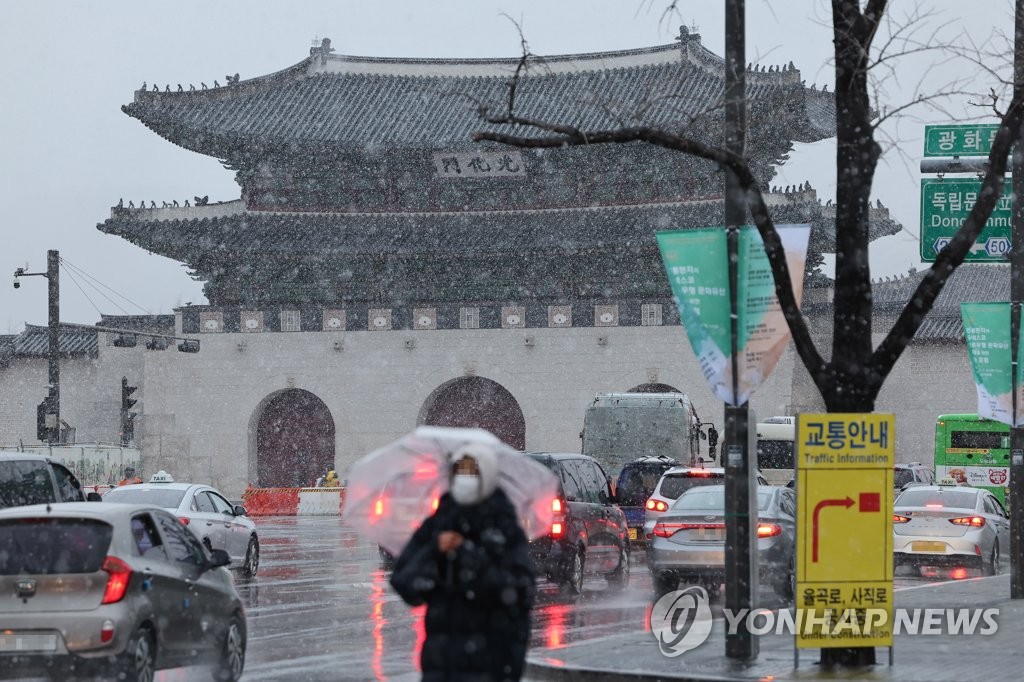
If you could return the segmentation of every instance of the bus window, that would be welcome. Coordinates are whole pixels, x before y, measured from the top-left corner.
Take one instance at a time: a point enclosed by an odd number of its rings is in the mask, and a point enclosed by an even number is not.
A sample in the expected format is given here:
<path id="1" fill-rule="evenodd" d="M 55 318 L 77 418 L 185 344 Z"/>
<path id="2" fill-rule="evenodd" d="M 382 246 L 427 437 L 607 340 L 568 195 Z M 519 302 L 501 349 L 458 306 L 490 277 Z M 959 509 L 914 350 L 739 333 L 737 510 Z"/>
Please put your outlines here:
<path id="1" fill-rule="evenodd" d="M 1006 437 L 998 433 L 989 432 L 967 431 L 959 430 L 950 432 L 950 448 L 978 449 L 985 449 L 989 450 L 1007 448 Z"/>

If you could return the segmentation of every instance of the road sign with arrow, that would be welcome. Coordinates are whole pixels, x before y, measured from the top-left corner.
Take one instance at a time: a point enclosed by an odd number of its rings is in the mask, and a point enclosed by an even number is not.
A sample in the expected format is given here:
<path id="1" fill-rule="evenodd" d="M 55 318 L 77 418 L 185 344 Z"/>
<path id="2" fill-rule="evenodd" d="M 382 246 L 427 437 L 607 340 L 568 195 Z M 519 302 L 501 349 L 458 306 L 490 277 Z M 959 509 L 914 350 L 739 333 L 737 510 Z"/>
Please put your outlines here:
<path id="1" fill-rule="evenodd" d="M 892 520 L 895 427 L 893 415 L 865 414 L 803 414 L 798 421 L 796 462 L 799 506 L 797 517 L 796 607 L 803 612 L 797 639 L 797 647 L 892 646 L 893 551 Z"/>

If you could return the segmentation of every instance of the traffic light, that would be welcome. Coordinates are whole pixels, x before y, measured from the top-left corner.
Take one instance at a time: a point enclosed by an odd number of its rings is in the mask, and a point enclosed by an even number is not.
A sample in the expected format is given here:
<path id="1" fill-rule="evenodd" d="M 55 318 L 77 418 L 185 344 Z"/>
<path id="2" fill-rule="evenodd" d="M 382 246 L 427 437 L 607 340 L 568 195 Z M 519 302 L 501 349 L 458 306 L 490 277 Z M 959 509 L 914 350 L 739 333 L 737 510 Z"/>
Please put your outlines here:
<path id="1" fill-rule="evenodd" d="M 138 401 L 130 396 L 137 390 L 138 386 L 130 386 L 126 377 L 123 376 L 121 386 L 120 432 L 122 445 L 127 445 L 134 437 L 134 419 L 138 414 L 130 410 Z"/>

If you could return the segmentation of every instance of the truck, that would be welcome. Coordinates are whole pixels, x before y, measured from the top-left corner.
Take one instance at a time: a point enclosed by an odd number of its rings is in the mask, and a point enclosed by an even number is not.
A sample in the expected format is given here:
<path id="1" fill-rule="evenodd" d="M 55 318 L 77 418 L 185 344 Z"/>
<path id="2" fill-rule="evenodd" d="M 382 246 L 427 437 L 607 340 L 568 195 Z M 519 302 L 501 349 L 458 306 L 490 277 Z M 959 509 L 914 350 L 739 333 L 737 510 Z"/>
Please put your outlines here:
<path id="1" fill-rule="evenodd" d="M 595 458 L 609 474 L 617 474 L 627 462 L 644 457 L 660 457 L 678 461 L 681 465 L 698 466 L 705 461 L 714 460 L 718 434 L 713 425 L 702 423 L 690 399 L 683 393 L 599 393 L 585 412 L 582 438 L 582 453 Z M 702 457 L 701 440 L 709 440 L 708 447 Z"/>
<path id="2" fill-rule="evenodd" d="M 57 445 L 38 444 L 30 445 L 20 443 L 7 450 L 46 455 L 53 458 L 71 471 L 83 486 L 91 487 L 116 485 L 123 477 L 126 468 L 134 468 L 139 474 L 143 474 L 142 453 L 138 448 L 109 443 L 88 443 Z"/>

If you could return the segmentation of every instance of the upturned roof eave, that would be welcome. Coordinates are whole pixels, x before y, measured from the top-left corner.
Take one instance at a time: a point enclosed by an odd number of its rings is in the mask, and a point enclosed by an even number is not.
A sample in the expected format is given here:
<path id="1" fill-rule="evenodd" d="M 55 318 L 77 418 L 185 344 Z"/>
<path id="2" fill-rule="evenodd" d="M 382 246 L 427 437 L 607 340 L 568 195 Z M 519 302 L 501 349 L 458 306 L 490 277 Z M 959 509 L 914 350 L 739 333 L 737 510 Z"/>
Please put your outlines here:
<path id="1" fill-rule="evenodd" d="M 443 77 L 464 81 L 468 87 L 483 80 L 509 79 L 519 59 L 416 59 L 312 55 L 294 65 L 274 73 L 212 89 L 177 92 L 137 90 L 133 103 L 123 106 L 122 110 L 177 146 L 217 158 L 228 158 L 242 141 L 249 145 L 262 145 L 268 149 L 304 147 L 345 151 L 362 147 L 366 139 L 332 139 L 330 134 L 309 136 L 299 127 L 294 130 L 254 130 L 252 125 L 243 122 L 240 127 L 218 127 L 214 114 L 207 114 L 208 122 L 194 113 L 221 102 L 235 100 L 244 108 L 244 98 L 260 97 L 281 87 L 319 77 L 371 76 L 385 80 L 391 78 L 415 80 L 422 77 Z M 722 59 L 702 46 L 699 37 L 691 34 L 684 49 L 677 44 L 630 50 L 540 57 L 536 65 L 538 77 L 572 78 L 574 74 L 601 72 L 618 73 L 685 64 L 716 77 L 724 65 Z M 834 136 L 834 101 L 831 93 L 818 92 L 803 86 L 796 69 L 759 71 L 756 67 L 748 72 L 748 83 L 755 88 L 762 86 L 799 88 L 803 92 L 802 113 L 795 117 L 789 132 L 795 142 L 813 142 Z M 445 139 L 423 138 L 420 146 L 437 147 L 463 143 L 472 145 L 468 135 L 459 134 Z M 398 131 L 392 141 L 386 137 L 370 140 L 376 144 L 414 145 Z M 479 129 L 491 128 L 481 120 Z M 173 103 L 161 110 L 161 102 Z M 706 86 L 700 92 L 707 96 Z M 458 128 L 466 127 L 463 120 Z"/>

